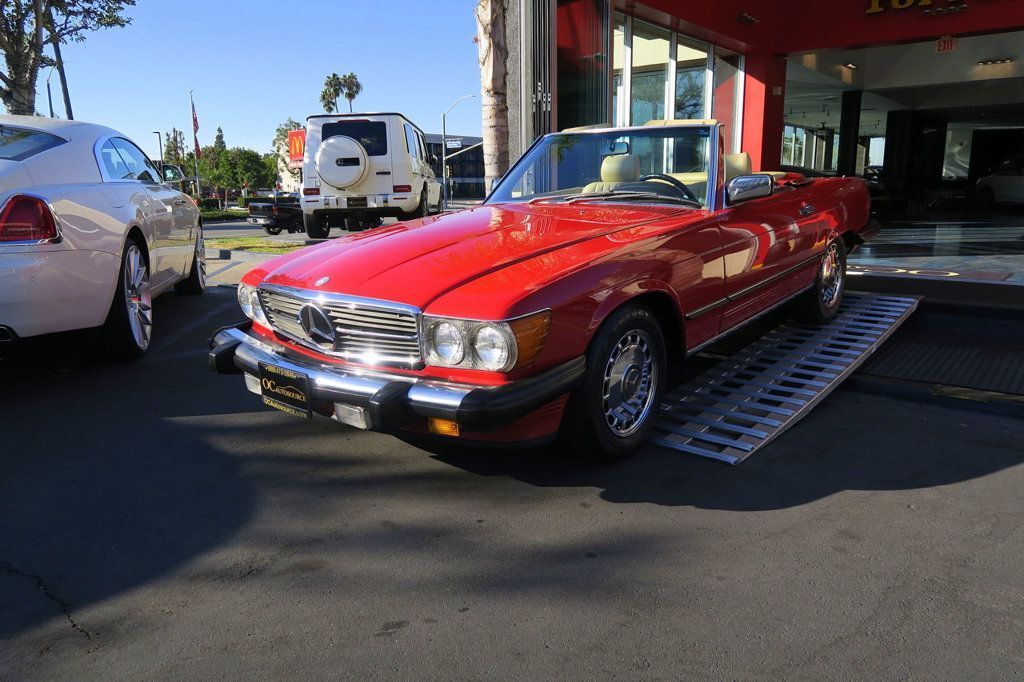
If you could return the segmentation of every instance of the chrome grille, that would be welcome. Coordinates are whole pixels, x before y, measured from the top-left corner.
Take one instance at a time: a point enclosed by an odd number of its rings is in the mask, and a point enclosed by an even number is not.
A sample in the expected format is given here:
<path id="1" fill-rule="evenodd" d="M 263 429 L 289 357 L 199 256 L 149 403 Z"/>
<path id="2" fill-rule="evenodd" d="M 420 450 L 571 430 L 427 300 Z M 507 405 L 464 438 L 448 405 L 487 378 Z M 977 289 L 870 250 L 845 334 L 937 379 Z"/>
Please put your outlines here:
<path id="1" fill-rule="evenodd" d="M 258 293 L 261 306 L 274 330 L 304 345 L 328 354 L 368 364 L 387 364 L 414 365 L 421 362 L 418 328 L 418 312 L 412 307 L 380 301 L 278 287 L 260 287 Z M 311 303 L 320 308 L 332 322 L 336 336 L 333 347 L 316 343 L 306 332 L 298 317 L 303 306 Z"/>

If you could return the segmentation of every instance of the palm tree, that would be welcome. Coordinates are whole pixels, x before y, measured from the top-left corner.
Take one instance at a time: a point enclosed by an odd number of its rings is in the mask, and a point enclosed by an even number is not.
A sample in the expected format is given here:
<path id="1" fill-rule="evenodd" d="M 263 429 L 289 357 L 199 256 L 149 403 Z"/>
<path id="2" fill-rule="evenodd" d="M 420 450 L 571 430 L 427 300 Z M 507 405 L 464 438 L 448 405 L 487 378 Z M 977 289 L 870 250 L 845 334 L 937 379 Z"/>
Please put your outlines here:
<path id="1" fill-rule="evenodd" d="M 356 74 L 350 72 L 341 77 L 341 92 L 348 101 L 351 114 L 353 110 L 352 102 L 361 92 L 362 86 Z"/>
<path id="2" fill-rule="evenodd" d="M 490 187 L 493 180 L 503 175 L 509 164 L 509 151 L 508 146 L 509 130 L 506 86 L 508 53 L 506 40 L 504 0 L 478 0 L 474 13 L 477 25 L 476 37 L 481 75 L 483 130 L 483 151 L 485 170 L 485 187 Z"/>
<path id="3" fill-rule="evenodd" d="M 333 73 L 326 78 L 323 90 L 320 97 L 321 103 L 327 113 L 333 113 L 338 110 L 338 106 L 337 102 L 343 87 L 342 78 L 337 73 Z"/>

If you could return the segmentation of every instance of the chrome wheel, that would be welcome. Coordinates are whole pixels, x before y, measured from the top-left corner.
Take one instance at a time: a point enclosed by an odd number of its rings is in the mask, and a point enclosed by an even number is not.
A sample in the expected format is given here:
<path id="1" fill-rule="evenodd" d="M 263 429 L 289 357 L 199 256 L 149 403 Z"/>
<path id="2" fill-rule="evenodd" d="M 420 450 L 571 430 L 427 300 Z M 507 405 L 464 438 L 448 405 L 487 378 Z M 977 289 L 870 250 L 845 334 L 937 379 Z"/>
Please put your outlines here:
<path id="1" fill-rule="evenodd" d="M 148 267 L 140 249 L 133 243 L 129 243 L 125 255 L 124 280 L 123 284 L 129 324 L 136 346 L 141 350 L 145 350 L 150 343 L 152 328 L 152 296 L 149 286 L 149 278 Z"/>
<path id="2" fill-rule="evenodd" d="M 634 329 L 623 335 L 613 348 L 605 368 L 602 393 L 604 414 L 607 426 L 616 436 L 627 437 L 641 429 L 652 409 L 657 386 L 658 368 L 650 337 L 645 331 Z"/>
<path id="3" fill-rule="evenodd" d="M 843 282 L 845 275 L 838 243 L 833 242 L 827 249 L 823 258 L 821 268 L 821 296 L 824 307 L 829 310 L 836 305 L 841 294 Z"/>

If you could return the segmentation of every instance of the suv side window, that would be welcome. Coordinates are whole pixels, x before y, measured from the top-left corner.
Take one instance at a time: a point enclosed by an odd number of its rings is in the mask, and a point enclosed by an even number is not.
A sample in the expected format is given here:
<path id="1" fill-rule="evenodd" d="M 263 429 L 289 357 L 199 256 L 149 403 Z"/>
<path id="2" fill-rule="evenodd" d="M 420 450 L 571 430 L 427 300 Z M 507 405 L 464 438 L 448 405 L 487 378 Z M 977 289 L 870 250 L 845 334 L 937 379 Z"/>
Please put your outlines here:
<path id="1" fill-rule="evenodd" d="M 418 159 L 421 157 L 414 129 L 408 123 L 404 123 L 404 129 L 407 149 L 412 157 Z"/>
<path id="2" fill-rule="evenodd" d="M 111 141 L 134 178 L 142 182 L 157 183 L 161 175 L 157 169 L 141 150 L 128 140 L 121 138 L 112 138 Z"/>

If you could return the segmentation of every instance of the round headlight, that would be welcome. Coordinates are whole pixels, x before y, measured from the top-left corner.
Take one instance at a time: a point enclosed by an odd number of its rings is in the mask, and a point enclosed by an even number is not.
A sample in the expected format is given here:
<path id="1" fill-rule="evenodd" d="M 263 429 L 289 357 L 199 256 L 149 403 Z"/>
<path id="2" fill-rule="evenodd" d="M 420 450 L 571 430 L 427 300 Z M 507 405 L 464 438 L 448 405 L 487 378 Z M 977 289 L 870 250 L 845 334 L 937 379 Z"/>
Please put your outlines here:
<path id="1" fill-rule="evenodd" d="M 237 290 L 237 296 L 239 304 L 244 314 L 251 319 L 253 317 L 252 294 L 252 287 L 245 284 L 239 284 Z"/>
<path id="2" fill-rule="evenodd" d="M 510 348 L 508 338 L 494 327 L 489 325 L 484 325 L 474 334 L 473 344 L 476 355 L 483 367 L 490 370 L 498 370 L 504 367 L 509 360 Z"/>
<path id="3" fill-rule="evenodd" d="M 465 353 L 464 343 L 462 334 L 456 326 L 448 322 L 441 322 L 434 327 L 433 334 L 433 344 L 435 352 L 444 363 L 451 365 L 457 365 L 463 360 Z"/>

